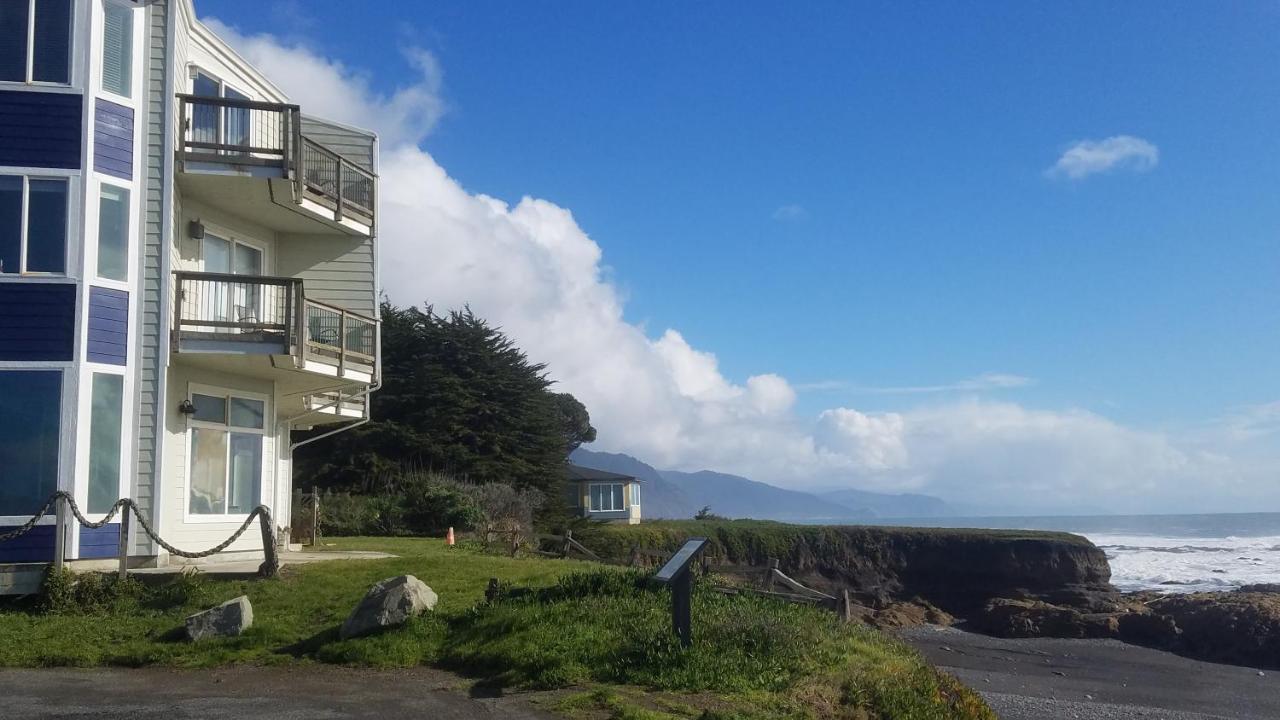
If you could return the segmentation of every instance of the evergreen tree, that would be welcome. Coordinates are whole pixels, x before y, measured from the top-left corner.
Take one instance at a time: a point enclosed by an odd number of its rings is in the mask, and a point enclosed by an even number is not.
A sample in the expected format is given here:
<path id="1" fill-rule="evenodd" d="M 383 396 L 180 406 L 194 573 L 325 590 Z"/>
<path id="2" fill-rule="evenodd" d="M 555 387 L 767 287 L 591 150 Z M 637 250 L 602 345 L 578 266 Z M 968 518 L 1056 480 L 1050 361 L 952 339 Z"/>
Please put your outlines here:
<path id="1" fill-rule="evenodd" d="M 407 468 L 435 470 L 477 483 L 501 482 L 520 487 L 533 487 L 559 495 L 567 454 L 580 443 L 596 437 L 585 407 L 568 393 L 551 393 L 545 365 L 530 362 L 511 340 L 467 309 L 438 316 L 431 306 L 401 308 L 382 303 L 382 388 L 372 395 L 371 423 L 299 449 L 295 456 L 299 486 L 371 491 L 382 476 Z"/>

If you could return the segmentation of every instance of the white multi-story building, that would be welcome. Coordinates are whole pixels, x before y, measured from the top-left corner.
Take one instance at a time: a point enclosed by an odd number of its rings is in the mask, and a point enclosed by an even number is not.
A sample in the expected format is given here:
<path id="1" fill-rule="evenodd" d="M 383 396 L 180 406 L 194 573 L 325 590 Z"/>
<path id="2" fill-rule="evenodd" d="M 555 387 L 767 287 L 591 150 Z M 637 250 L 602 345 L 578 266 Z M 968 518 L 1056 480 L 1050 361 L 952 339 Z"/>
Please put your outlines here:
<path id="1" fill-rule="evenodd" d="M 269 80 L 270 68 L 254 68 L 196 19 L 191 0 L 0 0 L 0 533 L 27 520 L 56 488 L 71 492 L 88 515 L 99 518 L 119 497 L 132 497 L 159 535 L 180 548 L 204 549 L 226 538 L 259 503 L 271 508 L 279 532 L 290 524 L 292 431 L 321 423 L 355 423 L 364 418 L 379 372 L 376 200 L 377 141 L 373 133 L 309 116 Z M 0 543 L 0 563 L 49 562 L 57 545 L 52 517 L 23 537 Z M 115 556 L 120 525 L 90 531 L 69 523 L 63 541 L 66 560 Z M 172 560 L 135 527 L 130 546 L 138 564 Z M 261 535 L 247 532 L 229 551 L 261 554 Z"/>

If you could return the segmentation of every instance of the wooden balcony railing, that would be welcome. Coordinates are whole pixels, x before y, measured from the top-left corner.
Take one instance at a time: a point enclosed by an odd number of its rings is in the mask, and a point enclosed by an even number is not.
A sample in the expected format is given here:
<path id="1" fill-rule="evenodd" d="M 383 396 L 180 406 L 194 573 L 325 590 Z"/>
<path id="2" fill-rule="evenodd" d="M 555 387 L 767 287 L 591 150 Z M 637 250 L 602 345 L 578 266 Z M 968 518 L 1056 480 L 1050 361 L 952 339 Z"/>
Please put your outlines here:
<path id="1" fill-rule="evenodd" d="M 373 375 L 377 362 L 377 320 L 359 313 L 307 298 L 302 279 L 184 271 L 175 273 L 176 288 L 174 349 L 178 352 L 199 348 L 199 352 L 254 352 L 296 356 L 304 368 L 309 360 L 337 367 L 340 377 L 355 372 Z"/>
<path id="2" fill-rule="evenodd" d="M 217 97 L 206 97 L 178 94 L 182 138 L 179 155 L 184 164 L 190 162 L 221 163 L 275 167 L 295 183 L 295 196 L 315 201 L 332 211 L 336 223 L 349 218 L 368 226 L 374 225 L 376 202 L 376 176 L 319 142 L 303 134 L 300 108 L 296 105 Z"/>

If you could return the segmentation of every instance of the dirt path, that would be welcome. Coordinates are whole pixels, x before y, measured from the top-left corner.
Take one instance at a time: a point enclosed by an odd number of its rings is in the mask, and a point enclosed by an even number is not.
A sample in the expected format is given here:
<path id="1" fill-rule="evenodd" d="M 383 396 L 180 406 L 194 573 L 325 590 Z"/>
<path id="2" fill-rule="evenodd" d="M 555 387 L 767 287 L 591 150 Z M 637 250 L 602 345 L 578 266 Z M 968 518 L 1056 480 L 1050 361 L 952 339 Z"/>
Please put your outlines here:
<path id="1" fill-rule="evenodd" d="M 1121 718 L 1179 720 L 1272 720 L 1280 717 L 1280 672 L 1262 672 L 1251 668 L 1202 662 L 1113 640 L 999 639 L 953 629 L 926 626 L 899 633 L 936 665 L 952 673 L 984 695 L 1003 720 L 1040 720 L 1048 718 L 1072 718 L 1083 720 Z"/>
<path id="2" fill-rule="evenodd" d="M 82 670 L 65 669 L 0 671 L 0 718 L 93 718 L 97 720 L 244 720 L 255 717 L 276 720 L 322 720 L 418 718 L 445 720 L 491 719 L 540 720 L 554 716 L 531 709 L 523 696 L 470 697 L 458 677 L 426 668 L 398 671 L 373 671 L 316 666 L 301 668 L 264 668 L 240 667 L 203 671 L 104 669 Z"/>

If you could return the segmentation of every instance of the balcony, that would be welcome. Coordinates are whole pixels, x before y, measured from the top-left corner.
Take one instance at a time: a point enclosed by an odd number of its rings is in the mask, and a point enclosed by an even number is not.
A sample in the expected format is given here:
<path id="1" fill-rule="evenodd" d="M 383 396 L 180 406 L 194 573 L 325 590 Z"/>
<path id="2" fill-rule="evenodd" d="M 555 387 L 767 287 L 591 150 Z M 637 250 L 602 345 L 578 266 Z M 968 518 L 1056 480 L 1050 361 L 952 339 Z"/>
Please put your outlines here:
<path id="1" fill-rule="evenodd" d="M 271 373 L 283 369 L 361 383 L 371 383 L 377 368 L 377 320 L 358 313 L 308 298 L 301 279 L 213 273 L 177 272 L 173 352 L 212 359 L 215 367 L 242 372 Z M 254 357 L 271 356 L 271 363 L 254 363 Z"/>
<path id="2" fill-rule="evenodd" d="M 177 150 L 180 185 L 205 200 L 287 232 L 323 232 L 362 236 L 372 235 L 376 216 L 376 176 L 352 159 L 303 132 L 304 116 L 297 105 L 218 97 L 201 97 L 179 94 L 180 143 Z M 372 135 L 348 130 L 352 142 L 372 144 Z"/>

